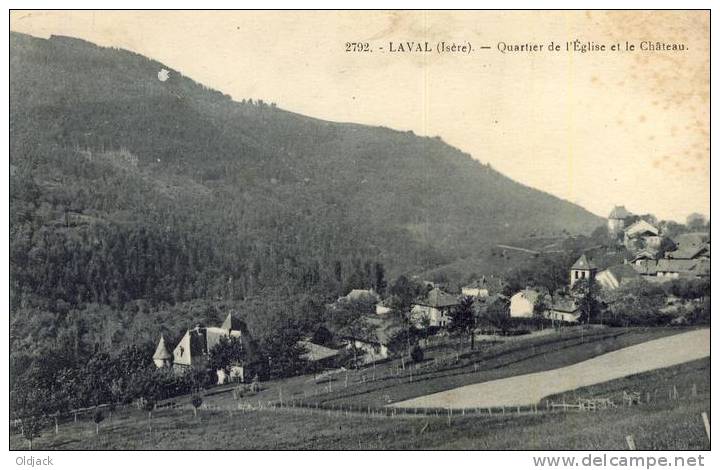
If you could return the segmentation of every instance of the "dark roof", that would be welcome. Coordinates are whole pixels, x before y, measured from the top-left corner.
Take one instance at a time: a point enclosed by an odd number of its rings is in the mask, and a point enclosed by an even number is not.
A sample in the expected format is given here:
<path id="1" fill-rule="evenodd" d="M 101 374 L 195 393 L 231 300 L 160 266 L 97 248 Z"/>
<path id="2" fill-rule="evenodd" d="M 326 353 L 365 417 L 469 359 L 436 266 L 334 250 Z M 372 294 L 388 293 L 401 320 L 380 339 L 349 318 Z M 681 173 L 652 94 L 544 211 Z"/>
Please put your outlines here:
<path id="1" fill-rule="evenodd" d="M 695 245 L 710 241 L 709 233 L 705 232 L 688 232 L 679 234 L 673 237 L 673 241 L 678 245 L 689 244 Z"/>
<path id="2" fill-rule="evenodd" d="M 425 299 L 416 302 L 416 304 L 421 305 L 439 308 L 454 306 L 460 304 L 456 297 L 448 294 L 442 291 L 438 287 L 430 291 L 427 295 Z"/>
<path id="3" fill-rule="evenodd" d="M 709 260 L 697 260 L 675 259 L 658 259 L 657 270 L 659 272 L 674 272 L 685 275 L 704 276 L 709 275 L 710 271 L 709 267 L 710 265 Z"/>
<path id="4" fill-rule="evenodd" d="M 552 305 L 551 310 L 563 312 L 572 313 L 576 312 L 580 308 L 572 299 L 562 298 L 555 301 Z"/>
<path id="5" fill-rule="evenodd" d="M 362 337 L 345 336 L 345 339 L 353 339 L 372 344 L 380 344 L 387 345 L 390 339 L 397 333 L 403 329 L 403 327 L 397 319 L 387 316 L 382 316 L 372 315 L 366 317 L 367 323 L 373 327 L 373 333 Z"/>
<path id="6" fill-rule="evenodd" d="M 570 269 L 585 270 L 597 269 L 597 267 L 591 260 L 590 261 L 584 253 L 578 259 L 573 265 Z"/>
<path id="7" fill-rule="evenodd" d="M 195 329 L 187 330 L 186 334 L 176 347 L 184 348 L 183 342 L 187 336 L 190 350 L 188 353 L 190 358 L 203 356 L 209 354 L 210 350 L 221 341 L 222 338 L 227 338 L 234 337 L 243 342 L 243 335 L 240 330 L 229 330 L 223 327 L 205 327 L 197 326 Z"/>
<path id="8" fill-rule="evenodd" d="M 645 275 L 655 275 L 657 272 L 657 260 L 645 260 L 638 264 L 633 264 L 632 266 L 634 270 L 640 274 Z"/>
<path id="9" fill-rule="evenodd" d="M 201 356 L 208 353 L 206 331 L 204 328 L 196 328 L 188 331 L 190 342 L 190 351 L 189 353 L 191 357 Z"/>
<path id="10" fill-rule="evenodd" d="M 502 279 L 491 275 L 490 277 L 483 276 L 479 279 L 473 281 L 467 285 L 462 287 L 462 289 L 471 289 L 478 288 L 476 289 L 498 290 L 502 289 Z"/>
<path id="11" fill-rule="evenodd" d="M 220 327 L 225 330 L 239 331 L 244 334 L 247 330 L 246 325 L 244 322 L 237 318 L 231 313 L 229 313 L 224 321 Z"/>
<path id="12" fill-rule="evenodd" d="M 689 233 L 681 234 L 675 237 L 674 241 L 676 244 L 676 250 L 667 253 L 666 258 L 683 259 L 689 260 L 696 257 L 706 251 L 709 258 L 710 254 L 710 245 L 709 236 L 707 233 L 698 232 L 694 233 Z"/>
<path id="13" fill-rule="evenodd" d="M 624 206 L 615 206 L 615 207 L 611 212 L 608 217 L 610 219 L 624 219 L 633 215 L 632 213 L 627 210 Z"/>
<path id="14" fill-rule="evenodd" d="M 630 262 L 634 262 L 638 260 L 642 260 L 644 259 L 651 260 L 655 260 L 657 256 L 657 252 L 652 251 L 648 249 L 644 249 L 636 254 L 632 260 L 630 260 Z"/>

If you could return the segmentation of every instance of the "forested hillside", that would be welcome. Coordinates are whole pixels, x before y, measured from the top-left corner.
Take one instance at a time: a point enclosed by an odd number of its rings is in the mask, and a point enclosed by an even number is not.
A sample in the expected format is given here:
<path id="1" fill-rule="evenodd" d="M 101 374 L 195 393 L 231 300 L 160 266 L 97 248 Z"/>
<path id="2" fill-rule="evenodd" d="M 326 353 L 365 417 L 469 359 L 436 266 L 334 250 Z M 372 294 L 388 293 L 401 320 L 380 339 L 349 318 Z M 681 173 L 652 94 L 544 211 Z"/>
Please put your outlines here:
<path id="1" fill-rule="evenodd" d="M 218 323 L 227 309 L 237 309 L 260 339 L 280 327 L 309 328 L 325 301 L 356 287 L 382 287 L 389 277 L 449 264 L 507 238 L 591 232 L 602 220 L 577 206 L 514 182 L 440 140 L 382 128 L 322 121 L 282 110 L 274 104 L 248 98 L 239 102 L 199 84 L 164 65 L 133 53 L 60 36 L 46 40 L 13 33 L 10 39 L 10 174 L 11 350 L 28 360 L 46 350 L 61 351 L 74 361 L 83 361 L 91 351 L 155 342 L 161 330 L 172 339 L 193 323 Z M 164 83 L 156 76 L 163 67 L 171 71 Z"/>

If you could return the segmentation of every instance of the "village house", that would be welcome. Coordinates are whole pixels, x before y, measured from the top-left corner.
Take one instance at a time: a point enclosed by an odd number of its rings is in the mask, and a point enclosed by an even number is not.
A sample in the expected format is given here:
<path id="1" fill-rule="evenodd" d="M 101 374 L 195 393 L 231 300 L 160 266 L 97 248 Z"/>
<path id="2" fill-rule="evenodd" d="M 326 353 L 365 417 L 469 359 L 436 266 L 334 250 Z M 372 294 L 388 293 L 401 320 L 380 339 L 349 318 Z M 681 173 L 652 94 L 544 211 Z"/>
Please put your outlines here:
<path id="1" fill-rule="evenodd" d="M 609 267 L 606 269 L 599 272 L 595 278 L 598 284 L 603 288 L 607 290 L 612 290 L 630 282 L 640 279 L 641 277 L 632 265 L 628 264 L 620 264 Z"/>
<path id="2" fill-rule="evenodd" d="M 500 279 L 493 276 L 489 278 L 482 276 L 481 278 L 465 286 L 461 287 L 461 292 L 463 296 L 469 296 L 478 299 L 487 298 L 490 294 L 499 292 L 502 288 L 502 283 Z"/>
<path id="3" fill-rule="evenodd" d="M 657 277 L 664 280 L 668 279 L 687 278 L 710 278 L 710 261 L 706 259 L 695 260 L 691 259 L 669 259 L 665 258 L 657 261 L 656 272 Z"/>
<path id="4" fill-rule="evenodd" d="M 676 236 L 673 240 L 676 249 L 665 253 L 665 257 L 657 260 L 641 252 L 634 258 L 629 263 L 637 273 L 646 279 L 660 281 L 682 278 L 697 279 L 710 278 L 710 244 L 709 233 L 686 233 Z"/>
<path id="5" fill-rule="evenodd" d="M 488 297 L 489 293 L 488 289 L 484 286 L 484 282 L 477 280 L 476 281 L 466 286 L 461 287 L 461 292 L 463 296 L 468 296 L 476 298 L 481 298 Z"/>
<path id="6" fill-rule="evenodd" d="M 696 232 L 694 233 L 687 233 L 678 235 L 674 239 L 676 250 L 666 253 L 666 258 L 671 259 L 700 260 L 710 260 L 710 243 L 709 234 Z"/>
<path id="7" fill-rule="evenodd" d="M 510 301 L 510 318 L 529 318 L 533 317 L 535 309 L 535 305 L 542 300 L 546 300 L 545 295 L 534 289 L 527 288 L 511 296 Z"/>
<path id="8" fill-rule="evenodd" d="M 547 318 L 555 321 L 559 321 L 571 323 L 578 323 L 580 316 L 580 308 L 574 300 L 567 298 L 561 298 L 552 303 L 550 307 L 544 315 Z"/>
<path id="9" fill-rule="evenodd" d="M 451 310 L 460 304 L 457 298 L 440 290 L 438 287 L 430 291 L 425 298 L 418 301 L 412 307 L 411 314 L 415 322 L 418 327 L 426 326 L 433 327 L 446 327 L 449 323 Z M 428 325 L 422 325 L 425 320 Z"/>
<path id="10" fill-rule="evenodd" d="M 577 281 L 581 279 L 587 279 L 591 281 L 595 278 L 597 271 L 597 266 L 592 261 L 588 259 L 586 255 L 582 254 L 572 266 L 570 270 L 570 287 L 572 288 Z"/>
<path id="11" fill-rule="evenodd" d="M 642 250 L 627 262 L 638 274 L 642 278 L 646 279 L 655 278 L 657 274 L 657 253 L 649 250 Z"/>
<path id="12" fill-rule="evenodd" d="M 170 355 L 162 335 L 152 360 L 158 368 L 171 367 L 179 373 L 191 368 L 208 368 L 209 354 L 213 347 L 220 342 L 221 338 L 235 337 L 244 340 L 248 340 L 249 336 L 246 324 L 229 313 L 221 327 L 203 327 L 199 325 L 187 331 Z M 240 364 L 235 364 L 230 367 L 229 378 L 222 369 L 217 371 L 218 383 L 223 383 L 228 379 L 235 379 L 244 380 L 244 366 Z"/>
<path id="13" fill-rule="evenodd" d="M 644 220 L 640 219 L 624 230 L 624 238 L 623 243 L 627 249 L 632 250 L 647 248 L 654 249 L 659 248 L 662 240 L 659 229 L 648 222 Z"/>
<path id="14" fill-rule="evenodd" d="M 628 261 L 629 264 L 634 265 L 641 265 L 648 261 L 653 261 L 657 259 L 657 252 L 650 250 L 646 249 L 640 251 L 634 255 L 634 257 Z"/>
<path id="15" fill-rule="evenodd" d="M 343 338 L 347 341 L 347 349 L 359 351 L 360 355 L 358 359 L 361 364 L 367 364 L 381 361 L 387 359 L 390 354 L 389 344 L 392 338 L 403 329 L 396 319 L 373 316 L 367 318 L 368 323 L 374 328 L 372 333 L 362 337 L 355 337 L 347 336 Z"/>

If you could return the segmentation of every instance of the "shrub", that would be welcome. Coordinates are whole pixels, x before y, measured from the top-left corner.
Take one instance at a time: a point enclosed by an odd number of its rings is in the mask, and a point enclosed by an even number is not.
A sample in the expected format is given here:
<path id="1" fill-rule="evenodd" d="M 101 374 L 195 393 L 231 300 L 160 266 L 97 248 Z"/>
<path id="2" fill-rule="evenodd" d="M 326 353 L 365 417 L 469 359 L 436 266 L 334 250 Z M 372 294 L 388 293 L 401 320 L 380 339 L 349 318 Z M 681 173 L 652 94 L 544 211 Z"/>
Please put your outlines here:
<path id="1" fill-rule="evenodd" d="M 423 361 L 424 357 L 424 351 L 419 347 L 421 346 L 415 345 L 411 351 L 411 356 L 412 360 L 416 363 L 419 363 Z"/>
<path id="2" fill-rule="evenodd" d="M 142 403 L 142 407 L 144 411 L 148 412 L 148 417 L 151 418 L 152 416 L 152 412 L 155 408 L 155 403 L 154 399 L 150 398 L 145 398 Z"/>
<path id="3" fill-rule="evenodd" d="M 198 408 L 202 405 L 203 401 L 201 396 L 200 396 L 196 394 L 194 396 L 193 394 L 191 401 L 193 408 L 194 415 L 197 419 L 197 412 Z"/>
<path id="4" fill-rule="evenodd" d="M 96 435 L 99 434 L 99 425 L 105 418 L 105 417 L 102 411 L 98 408 L 96 408 L 93 415 L 93 421 L 96 425 Z"/>

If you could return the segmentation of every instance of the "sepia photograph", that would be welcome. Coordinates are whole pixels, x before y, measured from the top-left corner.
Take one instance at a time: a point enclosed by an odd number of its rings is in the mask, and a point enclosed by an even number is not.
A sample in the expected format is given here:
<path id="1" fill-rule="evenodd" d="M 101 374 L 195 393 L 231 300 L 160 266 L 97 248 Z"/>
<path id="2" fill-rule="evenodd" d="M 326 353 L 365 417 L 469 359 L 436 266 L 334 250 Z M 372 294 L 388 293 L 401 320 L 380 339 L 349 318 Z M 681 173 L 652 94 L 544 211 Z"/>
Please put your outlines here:
<path id="1" fill-rule="evenodd" d="M 10 450 L 27 466 L 52 451 L 269 450 L 687 451 L 675 467 L 690 466 L 711 449 L 710 60 L 710 10 L 9 10 L 8 202 L 7 383 Z M 574 462 L 533 459 L 534 467 L 588 466 Z"/>

